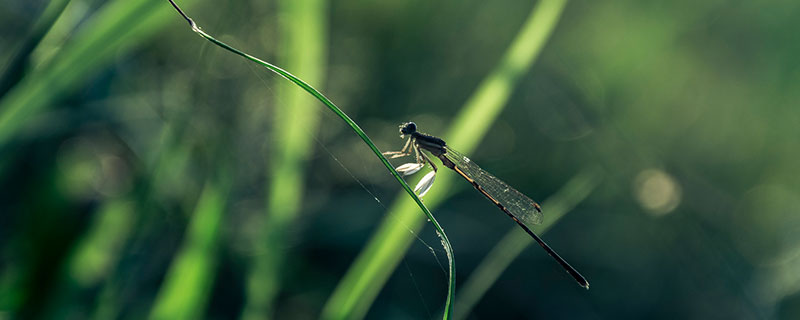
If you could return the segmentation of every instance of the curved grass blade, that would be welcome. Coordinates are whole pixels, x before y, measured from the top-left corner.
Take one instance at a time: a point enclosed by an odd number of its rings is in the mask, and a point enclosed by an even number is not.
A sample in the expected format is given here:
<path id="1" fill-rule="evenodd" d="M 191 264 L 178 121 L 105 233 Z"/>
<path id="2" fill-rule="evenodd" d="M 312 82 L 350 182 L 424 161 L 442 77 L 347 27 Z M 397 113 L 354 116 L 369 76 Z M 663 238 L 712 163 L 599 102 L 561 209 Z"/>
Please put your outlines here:
<path id="1" fill-rule="evenodd" d="M 450 319 L 453 313 L 452 302 L 455 289 L 455 267 L 454 258 L 449 240 L 440 225 L 432 214 L 403 179 L 402 177 L 393 167 L 362 129 L 348 116 L 331 101 L 320 92 L 307 83 L 281 68 L 232 47 L 218 40 L 201 30 L 179 7 L 173 0 L 168 0 L 190 25 L 193 31 L 207 40 L 225 49 L 256 63 L 281 76 L 292 82 L 316 98 L 349 125 L 354 132 L 365 142 L 416 203 L 423 211 L 433 225 L 437 232 L 447 253 L 449 264 L 449 285 L 447 299 L 445 305 L 444 319 Z"/>

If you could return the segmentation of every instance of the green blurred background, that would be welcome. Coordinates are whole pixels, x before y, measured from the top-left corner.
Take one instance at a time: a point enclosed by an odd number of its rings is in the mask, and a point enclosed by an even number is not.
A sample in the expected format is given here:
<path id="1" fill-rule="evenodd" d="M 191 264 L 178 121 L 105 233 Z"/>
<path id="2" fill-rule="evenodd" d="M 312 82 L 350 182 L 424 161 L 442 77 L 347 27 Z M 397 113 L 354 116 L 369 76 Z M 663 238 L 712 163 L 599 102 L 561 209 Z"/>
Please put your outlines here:
<path id="1" fill-rule="evenodd" d="M 178 1 L 203 29 L 223 41 L 284 68 L 318 88 L 350 115 L 385 152 L 403 147 L 396 130 L 400 122 L 414 120 L 422 131 L 442 137 L 495 175 L 544 204 L 546 240 L 591 282 L 591 290 L 580 289 L 538 246 L 527 246 L 526 235 L 468 184 L 441 171 L 428 202 L 453 243 L 457 272 L 456 316 L 469 319 L 537 318 L 792 319 L 800 318 L 800 104 L 800 1 L 613 1 L 343 0 L 213 1 Z M 38 1 L 4 0 L 0 10 L 0 318 L 190 319 L 439 318 L 447 291 L 446 254 L 418 208 L 400 211 L 392 203 L 408 199 L 377 158 L 343 122 L 291 83 L 196 36 L 165 0 L 74 0 Z M 526 46 L 526 20 L 543 33 L 541 51 L 530 49 L 530 64 L 502 64 L 512 43 Z M 485 100 L 477 99 L 490 74 L 498 74 L 509 95 L 496 90 Z M 488 111 L 487 100 L 503 110 L 469 121 L 458 118 L 469 106 Z M 458 128 L 476 136 L 456 145 Z M 396 233 L 383 237 L 382 226 L 395 226 Z M 501 250 L 509 244 L 523 244 L 513 253 Z"/>

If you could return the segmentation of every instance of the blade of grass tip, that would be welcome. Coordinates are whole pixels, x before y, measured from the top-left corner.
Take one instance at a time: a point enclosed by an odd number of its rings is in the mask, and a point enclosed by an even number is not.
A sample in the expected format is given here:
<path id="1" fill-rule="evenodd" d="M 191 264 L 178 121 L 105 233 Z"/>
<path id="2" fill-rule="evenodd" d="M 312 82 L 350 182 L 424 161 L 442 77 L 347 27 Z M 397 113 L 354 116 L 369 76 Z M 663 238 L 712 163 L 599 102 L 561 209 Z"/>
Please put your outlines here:
<path id="1" fill-rule="evenodd" d="M 555 26 L 565 5 L 564 0 L 543 0 L 534 7 L 525 22 L 501 60 L 485 78 L 465 104 L 443 137 L 447 140 L 449 145 L 457 146 L 462 152 L 471 153 L 505 105 L 519 77 L 529 70 Z M 411 203 L 401 198 L 389 207 L 388 214 L 366 247 L 356 259 L 327 302 L 322 315 L 322 319 L 362 318 L 412 242 L 414 236 L 405 228 L 410 228 L 416 232 L 422 227 L 424 221 L 414 211 Z M 430 191 L 426 198 L 426 204 L 430 207 L 434 208 L 445 200 L 447 190 L 451 190 L 455 177 L 451 174 L 441 174 L 437 179 L 437 187 Z"/>
<path id="2" fill-rule="evenodd" d="M 47 304 L 44 318 L 59 318 L 68 315 L 87 315 L 91 306 L 81 302 L 80 298 L 85 297 L 87 292 L 107 278 L 119 260 L 122 248 L 128 240 L 134 226 L 134 209 L 133 200 L 127 197 L 117 199 L 107 200 L 94 215 L 88 231 L 83 236 L 68 259 L 64 269 L 63 275 L 52 299 Z"/>
<path id="3" fill-rule="evenodd" d="M 24 41 L 12 59 L 8 64 L 0 80 L 0 97 L 4 95 L 8 90 L 22 78 L 30 61 L 31 54 L 51 27 L 53 26 L 56 20 L 70 1 L 68 0 L 56 0 L 49 2 L 35 23 Z"/>
<path id="4" fill-rule="evenodd" d="M 318 125 L 318 113 L 311 110 L 316 107 L 314 98 L 291 86 L 278 86 L 272 129 L 272 143 L 275 147 L 270 158 L 269 183 L 265 213 L 266 220 L 253 240 L 253 246 L 259 254 L 252 260 L 248 274 L 246 302 L 242 319 L 264 319 L 273 317 L 274 308 L 273 301 L 281 285 L 286 242 L 286 234 L 301 209 L 305 164 L 312 151 L 313 136 Z M 281 36 L 277 45 L 282 51 L 282 64 L 301 75 L 309 82 L 320 84 L 324 78 L 327 52 L 325 34 L 327 0 L 279 0 L 278 5 L 279 27 Z"/>
<path id="5" fill-rule="evenodd" d="M 504 237 L 485 257 L 466 281 L 457 295 L 456 304 L 458 308 L 453 319 L 465 319 L 475 305 L 483 296 L 500 275 L 520 253 L 534 241 L 525 233 L 520 231 L 516 226 L 512 226 Z M 555 194 L 543 202 L 542 207 L 547 208 L 545 222 L 535 230 L 540 234 L 545 233 L 561 218 L 586 198 L 598 185 L 602 179 L 603 175 L 600 167 L 589 167 L 584 169 L 569 181 Z"/>
<path id="6" fill-rule="evenodd" d="M 116 262 L 119 252 L 126 241 L 133 225 L 134 207 L 130 199 L 124 198 L 108 201 L 97 213 L 89 230 L 79 244 L 68 264 L 68 271 L 71 278 L 84 288 L 91 287 L 104 278 Z"/>
<path id="7" fill-rule="evenodd" d="M 94 310 L 89 314 L 91 315 L 84 318 L 89 319 L 102 320 L 109 319 L 116 319 L 121 318 L 119 315 L 119 298 L 116 296 L 123 292 L 116 280 L 112 278 L 107 280 L 97 294 L 93 306 Z"/>
<path id="8" fill-rule="evenodd" d="M 230 185 L 226 178 L 219 178 L 225 182 L 210 180 L 206 182 L 193 214 L 183 242 L 165 277 L 154 303 L 150 316 L 151 319 L 199 319 L 205 310 L 205 306 L 214 278 L 214 271 L 217 258 L 217 249 L 220 236 L 220 227 L 227 200 Z"/>
<path id="9" fill-rule="evenodd" d="M 452 314 L 452 302 L 455 289 L 455 264 L 451 245 L 444 231 L 436 219 L 392 165 L 384 156 L 362 129 L 348 116 L 331 101 L 320 92 L 302 80 L 281 68 L 232 47 L 218 40 L 201 30 L 177 5 L 173 0 L 169 0 L 173 6 L 187 21 L 190 25 L 193 31 L 202 37 L 223 48 L 258 64 L 294 83 L 323 103 L 330 110 L 338 116 L 369 146 L 372 151 L 381 161 L 386 168 L 425 214 L 427 218 L 437 231 L 448 257 L 449 265 L 449 286 L 447 299 L 445 305 L 445 318 L 450 319 Z"/>
<path id="10" fill-rule="evenodd" d="M 107 3 L 88 19 L 72 39 L 50 62 L 33 70 L 22 78 L 0 101 L 0 148 L 4 147 L 24 126 L 32 116 L 46 107 L 62 96 L 80 86 L 86 78 L 111 62 L 113 58 L 143 42 L 152 36 L 166 24 L 170 12 L 161 0 L 112 0 Z M 198 0 L 186 0 L 187 5 L 195 4 Z"/>

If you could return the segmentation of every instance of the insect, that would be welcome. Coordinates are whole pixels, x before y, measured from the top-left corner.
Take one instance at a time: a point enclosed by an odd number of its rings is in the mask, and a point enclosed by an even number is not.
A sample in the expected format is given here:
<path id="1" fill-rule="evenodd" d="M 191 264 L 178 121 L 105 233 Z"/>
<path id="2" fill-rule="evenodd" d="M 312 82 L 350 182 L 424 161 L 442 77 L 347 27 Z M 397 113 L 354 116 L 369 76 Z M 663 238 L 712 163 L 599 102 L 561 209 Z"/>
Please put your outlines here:
<path id="1" fill-rule="evenodd" d="M 454 171 L 463 178 L 513 220 L 526 232 L 584 288 L 589 289 L 589 283 L 580 273 L 556 253 L 556 252 L 531 230 L 529 226 L 542 223 L 543 215 L 539 204 L 499 179 L 482 169 L 470 159 L 449 147 L 444 140 L 434 136 L 418 132 L 415 122 L 405 122 L 400 125 L 400 138 L 409 137 L 404 147 L 399 151 L 384 152 L 384 155 L 396 158 L 410 156 L 413 152 L 416 162 L 402 165 L 395 170 L 407 176 L 416 172 L 427 164 L 434 169 L 422 179 L 415 189 L 421 197 L 431 188 L 436 173 L 438 169 L 425 152 L 429 153 L 440 160 L 442 165 Z"/>

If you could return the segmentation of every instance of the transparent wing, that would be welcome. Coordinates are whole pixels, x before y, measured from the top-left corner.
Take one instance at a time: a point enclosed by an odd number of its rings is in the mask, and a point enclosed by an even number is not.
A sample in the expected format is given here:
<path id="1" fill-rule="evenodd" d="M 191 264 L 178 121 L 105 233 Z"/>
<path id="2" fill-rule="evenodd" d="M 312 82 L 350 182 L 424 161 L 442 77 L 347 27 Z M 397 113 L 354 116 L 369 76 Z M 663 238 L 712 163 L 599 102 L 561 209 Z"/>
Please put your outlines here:
<path id="1" fill-rule="evenodd" d="M 533 225 L 540 224 L 543 220 L 543 215 L 539 206 L 536 202 L 525 195 L 489 173 L 482 169 L 470 159 L 451 148 L 447 148 L 443 156 L 452 162 L 460 170 L 459 174 L 465 175 L 466 179 L 471 181 L 475 187 L 507 213 L 517 218 L 523 223 L 527 225 Z"/>

